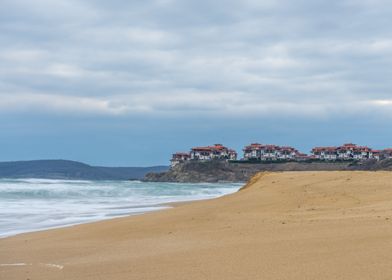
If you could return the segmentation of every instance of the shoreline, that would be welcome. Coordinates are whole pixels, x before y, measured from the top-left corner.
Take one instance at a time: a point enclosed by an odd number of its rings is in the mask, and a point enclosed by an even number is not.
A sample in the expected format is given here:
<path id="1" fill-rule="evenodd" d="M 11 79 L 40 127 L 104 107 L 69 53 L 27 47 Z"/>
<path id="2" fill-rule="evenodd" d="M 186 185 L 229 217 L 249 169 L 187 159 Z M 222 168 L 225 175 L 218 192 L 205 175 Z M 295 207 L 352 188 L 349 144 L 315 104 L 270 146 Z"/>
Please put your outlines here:
<path id="1" fill-rule="evenodd" d="M 20 235 L 32 234 L 42 232 L 65 228 L 91 224 L 103 222 L 118 219 L 129 218 L 135 216 L 140 216 L 156 212 L 163 211 L 180 206 L 188 204 L 195 202 L 212 200 L 231 194 L 226 194 L 221 196 L 212 198 L 202 198 L 183 201 L 179 201 L 150 205 L 147 207 L 156 207 L 157 209 L 147 211 L 143 212 L 131 213 L 123 215 L 109 217 L 101 219 L 93 220 L 85 222 L 61 225 L 52 227 L 43 228 L 35 230 L 27 231 L 9 235 L 3 236 L 0 235 L 0 240 L 19 236 Z M 236 191 L 237 193 L 242 187 Z"/>
<path id="2" fill-rule="evenodd" d="M 256 176 L 238 192 L 213 199 L 181 203 L 173 208 L 144 214 L 101 221 L 64 228 L 18 235 L 0 240 L 0 274 L 9 280 L 18 279 L 189 279 L 375 279 L 392 278 L 392 259 L 390 237 L 392 233 L 392 210 L 390 206 L 392 199 L 392 172 L 341 171 L 337 172 L 296 172 L 262 173 Z"/>
<path id="3" fill-rule="evenodd" d="M 109 217 L 105 219 L 94 220 L 86 222 L 71 224 L 63 225 L 52 227 L 39 229 L 31 231 L 22 232 L 6 236 L 0 236 L 0 240 L 9 238 L 18 237 L 22 235 L 26 235 L 38 233 L 55 230 L 67 228 L 71 228 L 76 226 L 93 224 L 98 223 L 119 219 L 129 218 L 135 216 L 140 216 L 156 212 L 168 210 L 175 207 L 188 204 L 195 202 L 207 200 L 216 199 L 217 198 L 203 198 L 205 199 L 200 199 L 185 201 L 180 201 L 178 202 L 159 204 L 153 206 L 160 207 L 162 208 L 154 210 L 138 213 L 132 214 L 128 214 L 120 216 Z"/>
<path id="4" fill-rule="evenodd" d="M 135 183 L 129 183 L 125 181 L 119 183 L 110 181 L 105 183 L 89 181 L 82 183 L 71 181 L 63 181 L 59 182 L 52 180 L 35 183 L 37 179 L 29 179 L 29 183 L 21 182 L 15 182 L 0 184 L 0 197 L 4 199 L 1 205 L 2 212 L 0 224 L 0 238 L 5 238 L 19 234 L 66 227 L 81 224 L 107 220 L 114 218 L 145 214 L 152 211 L 157 211 L 169 207 L 176 202 L 191 201 L 222 196 L 235 191 L 241 186 L 233 184 L 213 184 L 206 186 L 202 184 Z"/>

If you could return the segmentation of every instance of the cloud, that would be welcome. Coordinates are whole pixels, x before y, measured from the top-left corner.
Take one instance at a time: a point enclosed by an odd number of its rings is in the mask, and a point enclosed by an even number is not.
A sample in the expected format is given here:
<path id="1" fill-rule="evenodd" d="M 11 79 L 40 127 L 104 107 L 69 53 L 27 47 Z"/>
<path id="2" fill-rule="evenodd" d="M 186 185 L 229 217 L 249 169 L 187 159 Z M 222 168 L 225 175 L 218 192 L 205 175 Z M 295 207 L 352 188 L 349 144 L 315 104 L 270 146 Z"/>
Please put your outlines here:
<path id="1" fill-rule="evenodd" d="M 190 117 L 205 116 L 224 118 L 256 118 L 260 117 L 269 118 L 273 116 L 277 118 L 299 118 L 326 119 L 335 117 L 343 112 L 347 116 L 353 116 L 366 113 L 371 114 L 382 114 L 391 117 L 392 100 L 362 100 L 346 102 L 338 100 L 332 101 L 321 101 L 317 99 L 301 100 L 281 100 L 277 98 L 265 99 L 263 95 L 252 95 L 239 92 L 220 92 L 213 95 L 201 92 L 181 92 L 176 93 L 152 93 L 111 96 L 110 98 L 67 96 L 68 95 L 30 93 L 14 95 L 10 94 L 0 94 L 0 110 L 3 115 L 11 112 L 24 113 L 38 112 L 59 115 L 85 115 L 118 117 L 116 116 L 149 115 L 164 117 L 177 117 L 181 115 Z"/>
<path id="2" fill-rule="evenodd" d="M 34 111 L 41 112 L 48 112 L 56 114 L 82 114 L 105 115 L 121 115 L 128 109 L 124 106 L 119 104 L 114 104 L 107 100 L 100 100 L 95 98 L 91 98 L 67 96 L 42 94 L 20 94 L 16 95 L 8 94 L 0 94 L 0 110 L 3 114 L 10 111 L 25 112 Z"/>
<path id="3" fill-rule="evenodd" d="M 334 117 L 338 111 L 343 115 L 354 115 L 363 113 L 389 115 L 389 99 L 392 85 L 390 81 L 391 45 L 386 15 L 392 11 L 384 1 L 331 1 L 326 6 L 325 1 L 213 1 L 111 1 L 87 0 L 83 1 L 41 0 L 29 1 L 3 1 L 0 13 L 0 107 L 9 113 L 22 111 L 70 114 L 74 113 L 119 116 L 138 114 L 144 116 L 195 116 L 201 112 L 215 116 L 270 115 L 279 110 L 283 116 L 310 116 L 318 118 Z"/>
<path id="4" fill-rule="evenodd" d="M 375 100 L 371 102 L 373 103 L 373 104 L 377 106 L 388 106 L 392 108 L 392 100 Z"/>

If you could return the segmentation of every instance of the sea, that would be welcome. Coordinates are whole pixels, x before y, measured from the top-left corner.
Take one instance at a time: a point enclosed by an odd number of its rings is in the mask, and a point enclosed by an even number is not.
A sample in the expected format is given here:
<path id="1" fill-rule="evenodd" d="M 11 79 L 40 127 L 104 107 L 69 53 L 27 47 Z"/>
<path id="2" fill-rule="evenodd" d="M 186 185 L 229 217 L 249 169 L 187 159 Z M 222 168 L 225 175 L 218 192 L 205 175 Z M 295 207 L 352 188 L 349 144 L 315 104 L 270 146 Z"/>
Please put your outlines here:
<path id="1" fill-rule="evenodd" d="M 168 208 L 170 203 L 210 199 L 236 192 L 242 185 L 233 183 L 200 183 L 196 184 L 172 183 L 155 183 L 135 181 L 92 181 L 70 180 L 32 179 L 0 179 L 0 238 L 18 234 L 85 223 L 119 217 L 139 214 Z"/>

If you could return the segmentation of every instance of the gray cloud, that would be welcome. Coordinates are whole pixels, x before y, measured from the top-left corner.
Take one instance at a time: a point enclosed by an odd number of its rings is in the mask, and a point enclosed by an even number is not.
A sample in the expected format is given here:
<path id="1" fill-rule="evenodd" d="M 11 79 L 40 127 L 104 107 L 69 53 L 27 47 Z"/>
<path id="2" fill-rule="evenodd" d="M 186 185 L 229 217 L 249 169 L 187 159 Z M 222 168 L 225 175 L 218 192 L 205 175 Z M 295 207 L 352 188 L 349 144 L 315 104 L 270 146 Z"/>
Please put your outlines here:
<path id="1" fill-rule="evenodd" d="M 391 9 L 386 1 L 270 1 L 177 1 L 173 0 L 147 1 L 74 1 L 56 0 L 12 1 L 4 0 L 0 14 L 0 108 L 2 112 L 35 111 L 110 115 L 115 116 L 141 114 L 150 115 L 192 116 L 201 112 L 222 116 L 235 115 L 266 115 L 277 111 L 290 116 L 298 115 L 325 118 L 339 114 L 353 115 L 366 113 L 392 117 L 392 101 L 390 76 L 392 44 L 390 27 Z"/>

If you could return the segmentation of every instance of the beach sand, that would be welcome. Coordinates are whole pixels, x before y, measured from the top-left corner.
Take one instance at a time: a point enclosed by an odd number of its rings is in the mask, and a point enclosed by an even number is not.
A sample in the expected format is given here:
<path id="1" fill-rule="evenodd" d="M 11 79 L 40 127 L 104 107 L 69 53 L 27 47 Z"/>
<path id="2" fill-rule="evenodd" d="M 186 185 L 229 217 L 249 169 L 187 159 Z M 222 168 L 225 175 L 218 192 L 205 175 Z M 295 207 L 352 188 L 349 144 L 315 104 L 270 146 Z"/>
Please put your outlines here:
<path id="1" fill-rule="evenodd" d="M 285 172 L 281 173 L 260 173 L 241 191 L 221 198 L 178 205 L 174 208 L 147 214 L 58 229 L 20 235 L 0 240 L 0 280 L 68 279 L 171 279 L 326 279 L 392 279 L 392 172 Z"/>

